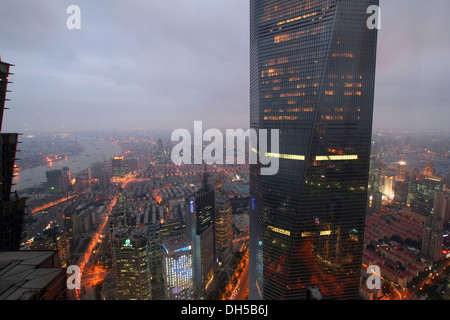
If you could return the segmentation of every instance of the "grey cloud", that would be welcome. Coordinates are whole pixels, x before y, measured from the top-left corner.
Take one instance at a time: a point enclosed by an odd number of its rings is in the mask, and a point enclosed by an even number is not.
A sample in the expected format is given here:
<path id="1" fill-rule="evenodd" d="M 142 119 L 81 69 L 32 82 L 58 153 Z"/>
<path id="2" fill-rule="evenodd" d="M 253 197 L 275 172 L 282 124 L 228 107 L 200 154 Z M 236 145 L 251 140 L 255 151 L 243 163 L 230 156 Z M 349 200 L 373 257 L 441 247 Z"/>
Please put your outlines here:
<path id="1" fill-rule="evenodd" d="M 11 97 L 13 108 L 5 116 L 5 130 L 22 131 L 24 122 L 36 128 L 62 127 L 69 128 L 122 128 L 145 127 L 160 129 L 171 127 L 190 127 L 194 120 L 203 120 L 211 127 L 247 127 L 249 119 L 249 5 L 247 0 L 169 0 L 93 1 L 43 0 L 31 2 L 27 0 L 3 0 L 0 4 L 0 53 L 5 61 L 15 64 Z M 382 1 L 382 28 L 380 32 L 376 90 L 374 127 L 423 128 L 449 127 L 443 120 L 450 118 L 448 104 L 450 93 L 447 89 L 449 66 L 446 62 L 450 44 L 448 31 L 450 23 L 446 16 L 450 6 L 447 0 L 424 1 L 420 0 Z M 65 26 L 66 8 L 73 3 L 80 5 L 82 12 L 82 30 L 70 32 Z"/>

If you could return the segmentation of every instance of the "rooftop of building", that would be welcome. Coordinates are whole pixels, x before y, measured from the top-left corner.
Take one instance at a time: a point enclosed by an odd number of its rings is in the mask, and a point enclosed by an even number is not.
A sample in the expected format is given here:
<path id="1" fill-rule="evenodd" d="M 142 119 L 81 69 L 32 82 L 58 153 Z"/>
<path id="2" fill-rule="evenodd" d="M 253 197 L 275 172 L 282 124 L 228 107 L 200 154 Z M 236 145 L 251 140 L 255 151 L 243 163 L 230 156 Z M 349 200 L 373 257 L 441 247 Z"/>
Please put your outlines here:
<path id="1" fill-rule="evenodd" d="M 5 65 L 9 67 L 14 66 L 16 65 L 14 65 L 0 60 L 0 65 Z M 3 70 L 0 72 L 5 72 Z"/>
<path id="2" fill-rule="evenodd" d="M 182 234 L 177 236 L 168 238 L 167 239 L 163 239 L 163 244 L 165 248 L 169 251 L 175 251 L 179 249 L 184 248 L 191 246 L 192 246 L 192 242 L 191 241 L 185 234 Z"/>
<path id="3" fill-rule="evenodd" d="M 11 252 L 0 252 L 0 300 L 28 300 L 41 299 L 45 294 L 49 287 L 54 284 L 57 280 L 65 280 L 66 270 L 58 267 L 57 251 L 13 251 Z"/>

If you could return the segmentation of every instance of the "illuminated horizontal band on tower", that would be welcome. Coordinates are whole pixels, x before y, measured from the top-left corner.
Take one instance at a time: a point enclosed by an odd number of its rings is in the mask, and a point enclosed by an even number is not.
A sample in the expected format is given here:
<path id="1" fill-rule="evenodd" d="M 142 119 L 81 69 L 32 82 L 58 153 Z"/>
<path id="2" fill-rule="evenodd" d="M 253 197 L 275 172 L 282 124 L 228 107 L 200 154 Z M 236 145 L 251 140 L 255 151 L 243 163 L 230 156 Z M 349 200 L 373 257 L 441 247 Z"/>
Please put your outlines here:
<path id="1" fill-rule="evenodd" d="M 290 232 L 282 229 L 271 226 L 268 226 L 269 231 L 270 230 L 278 233 L 281 234 L 288 236 L 292 235 L 291 234 Z"/>
<path id="2" fill-rule="evenodd" d="M 354 160 L 358 160 L 358 155 L 329 155 L 325 156 L 316 156 L 315 159 L 317 161 L 337 161 Z M 277 158 L 284 159 L 292 160 L 305 161 L 306 157 L 303 155 L 286 154 L 274 153 L 266 152 L 265 155 L 267 157 Z M 252 147 L 252 152 L 257 153 L 258 153 L 257 149 L 253 148 Z"/>
<path id="3" fill-rule="evenodd" d="M 282 154 L 275 153 L 266 153 L 266 157 L 280 158 L 284 159 L 297 160 L 303 161 L 305 160 L 305 156 L 301 155 Z"/>
<path id="4" fill-rule="evenodd" d="M 316 156 L 316 161 L 333 161 L 350 160 L 358 160 L 358 155 L 329 155 L 327 156 Z"/>

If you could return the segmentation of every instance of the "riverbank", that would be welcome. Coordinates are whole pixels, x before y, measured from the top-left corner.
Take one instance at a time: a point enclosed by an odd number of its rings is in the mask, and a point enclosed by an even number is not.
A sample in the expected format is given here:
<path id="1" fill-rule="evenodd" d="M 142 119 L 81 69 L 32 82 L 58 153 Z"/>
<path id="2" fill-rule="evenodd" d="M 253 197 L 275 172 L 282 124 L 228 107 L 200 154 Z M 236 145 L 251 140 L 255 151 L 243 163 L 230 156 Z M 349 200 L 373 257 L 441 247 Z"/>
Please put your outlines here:
<path id="1" fill-rule="evenodd" d="M 61 169 L 64 167 L 68 167 L 72 175 L 74 176 L 89 168 L 93 163 L 108 161 L 113 157 L 122 154 L 122 149 L 120 145 L 111 141 L 92 138 L 83 138 L 80 142 L 84 149 L 78 154 L 71 157 L 66 157 L 62 159 L 57 159 L 44 165 L 18 171 L 13 183 L 15 183 L 15 189 L 20 193 L 29 193 L 42 188 L 42 184 L 47 181 L 46 172 L 51 169 Z"/>

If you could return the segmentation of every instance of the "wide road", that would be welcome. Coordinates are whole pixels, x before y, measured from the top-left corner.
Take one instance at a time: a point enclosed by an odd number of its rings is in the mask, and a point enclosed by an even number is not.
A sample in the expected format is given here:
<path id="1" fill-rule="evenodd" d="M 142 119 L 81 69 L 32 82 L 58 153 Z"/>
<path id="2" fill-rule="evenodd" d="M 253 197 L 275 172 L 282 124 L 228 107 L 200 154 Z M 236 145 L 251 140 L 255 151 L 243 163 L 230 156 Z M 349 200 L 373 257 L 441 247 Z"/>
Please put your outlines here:
<path id="1" fill-rule="evenodd" d="M 247 300 L 248 298 L 248 293 L 249 285 L 248 287 L 249 273 L 249 266 L 248 251 L 248 247 L 240 263 L 238 268 L 242 266 L 243 270 L 235 286 L 232 291 L 232 296 L 231 294 L 230 300 Z"/>
<path id="2" fill-rule="evenodd" d="M 240 283 L 237 294 L 235 300 L 247 300 L 248 298 L 248 292 L 249 286 L 248 282 L 249 278 L 249 267 L 248 258 L 247 260 L 247 264 L 246 262 L 244 270 L 242 273 L 239 282 Z"/>
<path id="3" fill-rule="evenodd" d="M 86 291 L 86 294 L 84 298 L 89 300 L 94 299 L 92 289 L 93 291 L 92 285 L 98 283 L 96 282 L 102 281 L 106 273 L 99 269 L 94 266 L 91 271 L 90 268 L 86 268 L 87 265 L 94 262 L 97 252 L 93 256 L 93 250 L 97 245 L 99 241 L 101 235 L 104 233 L 107 223 L 109 215 L 113 207 L 115 206 L 117 198 L 118 197 L 114 196 L 104 217 L 104 221 L 97 231 L 95 235 L 93 236 L 84 253 L 80 259 L 78 265 L 80 268 L 82 278 L 81 281 L 82 287 L 84 287 Z"/>
<path id="4" fill-rule="evenodd" d="M 32 209 L 32 214 L 34 214 L 38 212 L 49 208 L 56 205 L 60 204 L 73 198 L 77 196 L 78 195 L 69 195 L 69 196 L 61 198 L 61 199 L 51 202 L 36 208 Z"/>

